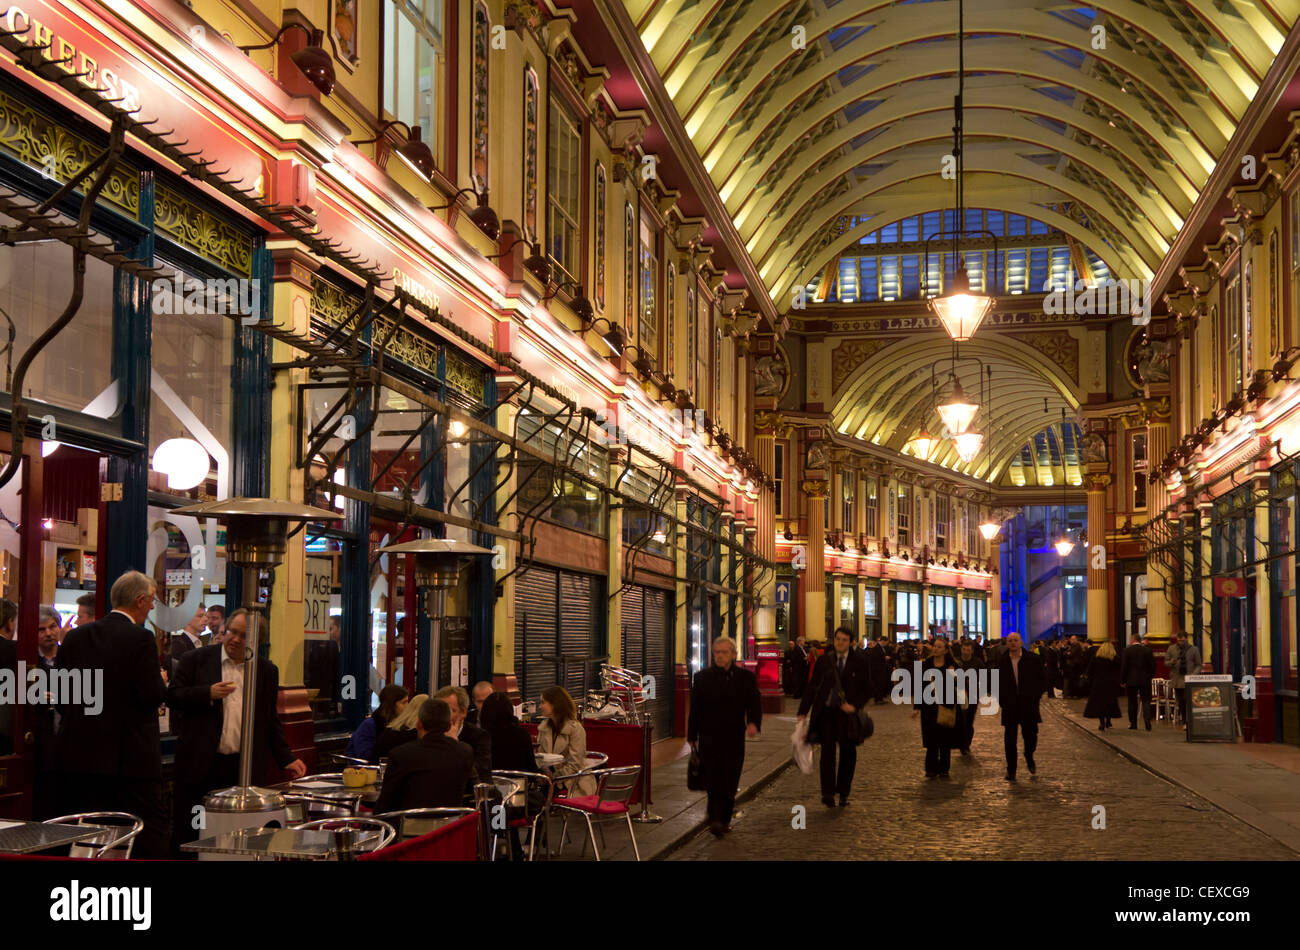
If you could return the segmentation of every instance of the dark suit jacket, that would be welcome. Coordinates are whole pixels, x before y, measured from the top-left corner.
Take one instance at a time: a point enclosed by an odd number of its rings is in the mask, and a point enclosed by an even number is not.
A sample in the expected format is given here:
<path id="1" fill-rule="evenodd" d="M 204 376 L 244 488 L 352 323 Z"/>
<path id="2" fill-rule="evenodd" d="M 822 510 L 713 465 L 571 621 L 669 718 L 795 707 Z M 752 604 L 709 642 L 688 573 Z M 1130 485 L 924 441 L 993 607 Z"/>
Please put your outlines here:
<path id="1" fill-rule="evenodd" d="M 816 735 L 820 719 L 827 709 L 827 701 L 835 684 L 835 663 L 837 655 L 833 648 L 818 659 L 813 672 L 812 688 L 805 693 L 800 705 L 798 715 L 806 715 L 811 708 L 811 719 L 809 723 L 809 735 Z M 865 705 L 871 696 L 870 669 L 865 655 L 860 651 L 849 649 L 841 678 L 843 689 L 843 700 L 857 709 Z"/>
<path id="2" fill-rule="evenodd" d="M 1121 669 L 1120 678 L 1122 686 L 1149 687 L 1157 669 L 1155 657 L 1152 649 L 1144 644 L 1135 642 L 1126 647 L 1121 658 Z"/>
<path id="3" fill-rule="evenodd" d="M 473 751 L 468 744 L 445 735 L 426 734 L 422 739 L 396 747 L 390 756 L 379 798 L 374 807 L 374 814 L 381 815 L 388 812 L 415 808 L 460 806 L 463 802 L 467 786 L 472 783 L 476 770 Z"/>
<path id="4" fill-rule="evenodd" d="M 209 771 L 218 752 L 222 730 L 224 700 L 212 701 L 209 687 L 223 681 L 221 665 L 224 646 L 217 644 L 190 651 L 184 655 L 167 692 L 167 704 L 174 710 L 181 712 L 175 761 L 177 783 L 196 785 L 202 783 Z M 254 729 L 254 781 L 265 781 L 273 763 L 282 769 L 294 760 L 277 712 L 278 670 L 269 660 L 259 659 Z"/>
<path id="5" fill-rule="evenodd" d="M 1043 660 L 1027 650 L 1022 649 L 1019 665 L 1019 685 L 1013 673 L 1009 651 L 1003 651 L 997 662 L 999 704 L 1001 708 L 1001 723 L 1005 726 L 1014 726 L 1025 722 L 1040 723 L 1039 702 L 1046 687 Z"/>
<path id="6" fill-rule="evenodd" d="M 0 755 L 10 755 L 13 750 L 13 735 L 15 728 L 15 714 L 16 704 L 0 704 Z M 17 648 L 14 642 L 0 635 L 0 670 L 7 670 L 15 674 L 17 669 Z M 25 689 L 25 684 L 15 684 L 15 689 Z"/>
<path id="7" fill-rule="evenodd" d="M 123 613 L 112 612 L 100 620 L 75 628 L 67 634 L 56 657 L 57 669 L 103 671 L 102 708 L 98 715 L 88 715 L 85 705 L 60 707 L 61 725 L 57 741 L 58 759 L 62 772 L 156 780 L 161 778 L 161 753 L 158 711 L 166 697 L 166 688 L 161 676 L 154 636 Z"/>
<path id="8" fill-rule="evenodd" d="M 494 770 L 534 772 L 540 771 L 537 764 L 531 737 L 525 726 L 517 721 L 503 724 L 491 733 L 491 763 Z"/>
<path id="9" fill-rule="evenodd" d="M 183 656 L 192 651 L 202 647 L 196 647 L 184 632 L 171 636 L 168 653 L 169 665 L 169 676 L 173 676 Z"/>
<path id="10" fill-rule="evenodd" d="M 491 736 L 481 727 L 464 722 L 458 740 L 468 745 L 473 753 L 479 782 L 490 782 L 492 766 L 492 757 Z"/>
<path id="11" fill-rule="evenodd" d="M 755 673 L 734 662 L 726 671 L 715 664 L 696 673 L 691 691 L 688 721 L 688 742 L 698 742 L 701 738 L 707 743 L 743 743 L 748 722 L 761 728 L 761 697 Z"/>

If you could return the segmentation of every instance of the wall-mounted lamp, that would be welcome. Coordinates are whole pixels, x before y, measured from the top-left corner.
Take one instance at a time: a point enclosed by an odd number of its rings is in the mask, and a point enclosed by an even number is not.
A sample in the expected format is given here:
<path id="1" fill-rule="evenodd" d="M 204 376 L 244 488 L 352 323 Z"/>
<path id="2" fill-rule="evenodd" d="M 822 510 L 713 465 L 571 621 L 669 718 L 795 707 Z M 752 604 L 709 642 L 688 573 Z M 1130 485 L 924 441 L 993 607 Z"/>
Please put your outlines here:
<path id="1" fill-rule="evenodd" d="M 294 22 L 282 27 L 272 40 L 266 44 L 237 47 L 242 51 L 247 52 L 268 49 L 276 45 L 289 29 L 300 29 L 308 35 L 308 45 L 290 56 L 291 60 L 321 94 L 327 96 L 332 93 L 336 79 L 332 56 L 323 47 L 324 38 L 322 30 L 312 30 L 300 23 Z"/>
<path id="2" fill-rule="evenodd" d="M 460 195 L 473 192 L 477 198 L 477 205 L 468 215 L 471 222 L 492 241 L 498 241 L 501 228 L 499 219 L 494 210 L 488 206 L 488 193 L 486 189 L 480 192 L 472 187 L 468 187 L 458 190 L 447 205 L 429 207 L 430 211 L 446 210 L 455 204 Z"/>
<path id="3" fill-rule="evenodd" d="M 435 164 L 433 154 L 427 145 L 422 142 L 421 128 L 411 126 L 399 120 L 391 120 L 383 123 L 377 136 L 371 139 L 355 141 L 353 145 L 373 144 L 384 138 L 384 134 L 389 128 L 400 126 L 406 130 L 407 140 L 392 150 L 426 180 L 432 178 Z"/>
<path id="4" fill-rule="evenodd" d="M 546 287 L 550 284 L 552 274 L 550 260 L 541 253 L 540 243 L 527 241 L 522 238 L 516 238 L 510 245 L 498 254 L 486 256 L 490 260 L 498 260 L 504 257 L 512 251 L 514 247 L 521 243 L 527 244 L 531 251 L 530 256 L 525 259 L 523 263 L 524 268 Z"/>
<path id="5" fill-rule="evenodd" d="M 543 302 L 549 301 L 555 297 L 567 287 L 571 287 L 574 292 L 569 302 L 570 307 L 579 319 L 581 327 L 590 327 L 595 321 L 594 307 L 589 299 L 585 295 L 582 285 L 572 281 L 564 280 L 543 297 Z"/>

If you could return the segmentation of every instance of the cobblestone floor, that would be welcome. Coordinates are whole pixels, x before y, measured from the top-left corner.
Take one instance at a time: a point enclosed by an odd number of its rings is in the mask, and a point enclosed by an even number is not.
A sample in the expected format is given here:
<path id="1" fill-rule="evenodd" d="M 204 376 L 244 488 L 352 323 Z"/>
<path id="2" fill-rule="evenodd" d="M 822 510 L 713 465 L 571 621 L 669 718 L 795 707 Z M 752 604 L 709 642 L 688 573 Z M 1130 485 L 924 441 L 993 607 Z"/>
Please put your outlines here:
<path id="1" fill-rule="evenodd" d="M 817 773 L 805 776 L 793 766 L 742 808 L 730 834 L 721 840 L 703 832 L 668 856 L 668 860 L 940 860 L 945 859 L 1112 860 L 1296 859 L 1297 854 L 1197 797 L 1141 768 L 1052 711 L 1053 702 L 1045 700 L 1034 776 L 1030 776 L 1021 756 L 1016 784 L 1006 782 L 1001 729 L 996 716 L 977 719 L 971 757 L 954 750 L 950 781 L 926 780 L 919 725 L 904 707 L 872 706 L 876 735 L 860 748 L 853 793 L 846 808 L 826 808 L 820 801 Z M 792 828 L 795 805 L 806 808 L 806 829 Z M 1095 805 L 1105 806 L 1105 830 L 1093 830 Z M 771 726 L 792 730 L 792 719 Z"/>

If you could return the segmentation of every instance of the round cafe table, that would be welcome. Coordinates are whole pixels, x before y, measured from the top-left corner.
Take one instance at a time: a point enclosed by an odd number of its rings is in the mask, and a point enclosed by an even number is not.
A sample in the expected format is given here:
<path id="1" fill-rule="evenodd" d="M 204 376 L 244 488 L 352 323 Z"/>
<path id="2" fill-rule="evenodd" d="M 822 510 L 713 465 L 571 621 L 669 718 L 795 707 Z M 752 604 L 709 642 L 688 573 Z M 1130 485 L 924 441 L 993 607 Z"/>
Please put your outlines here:
<path id="1" fill-rule="evenodd" d="M 547 769 L 551 769 L 563 763 L 565 757 L 561 754 L 553 753 L 535 752 L 536 761 L 539 767 Z"/>

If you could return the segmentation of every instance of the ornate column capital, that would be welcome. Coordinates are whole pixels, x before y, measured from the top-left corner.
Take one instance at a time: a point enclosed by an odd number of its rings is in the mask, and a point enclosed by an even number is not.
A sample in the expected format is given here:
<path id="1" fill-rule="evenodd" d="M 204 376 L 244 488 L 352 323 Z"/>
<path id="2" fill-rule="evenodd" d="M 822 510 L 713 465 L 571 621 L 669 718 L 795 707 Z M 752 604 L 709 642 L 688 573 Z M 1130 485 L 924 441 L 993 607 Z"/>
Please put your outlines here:
<path id="1" fill-rule="evenodd" d="M 820 479 L 805 479 L 800 484 L 800 489 L 805 495 L 811 499 L 825 498 L 829 493 L 830 485 L 828 480 Z"/>
<path id="2" fill-rule="evenodd" d="M 1102 473 L 1098 474 L 1088 474 L 1084 481 L 1087 492 L 1095 492 L 1104 491 L 1113 481 L 1112 476 L 1108 473 Z"/>

